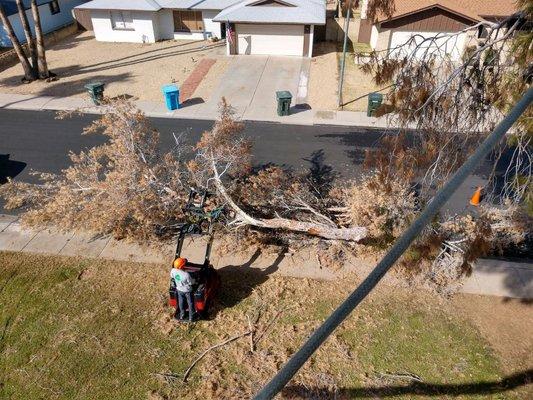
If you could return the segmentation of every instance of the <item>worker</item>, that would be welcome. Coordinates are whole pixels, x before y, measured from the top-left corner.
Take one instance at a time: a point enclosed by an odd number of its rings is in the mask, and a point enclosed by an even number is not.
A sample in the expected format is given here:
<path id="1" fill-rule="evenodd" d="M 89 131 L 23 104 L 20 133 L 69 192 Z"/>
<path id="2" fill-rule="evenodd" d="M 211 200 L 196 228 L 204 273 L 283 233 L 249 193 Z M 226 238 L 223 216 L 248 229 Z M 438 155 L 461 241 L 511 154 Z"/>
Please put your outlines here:
<path id="1" fill-rule="evenodd" d="M 184 258 L 178 258 L 174 261 L 171 273 L 171 277 L 174 281 L 176 285 L 176 289 L 178 300 L 178 307 L 176 311 L 175 318 L 178 317 L 178 310 L 179 309 L 179 320 L 185 320 L 185 304 L 186 302 L 189 312 L 189 322 L 193 322 L 196 313 L 193 296 L 193 289 L 194 281 L 190 273 L 184 270 L 184 269 L 188 262 L 188 260 Z"/>

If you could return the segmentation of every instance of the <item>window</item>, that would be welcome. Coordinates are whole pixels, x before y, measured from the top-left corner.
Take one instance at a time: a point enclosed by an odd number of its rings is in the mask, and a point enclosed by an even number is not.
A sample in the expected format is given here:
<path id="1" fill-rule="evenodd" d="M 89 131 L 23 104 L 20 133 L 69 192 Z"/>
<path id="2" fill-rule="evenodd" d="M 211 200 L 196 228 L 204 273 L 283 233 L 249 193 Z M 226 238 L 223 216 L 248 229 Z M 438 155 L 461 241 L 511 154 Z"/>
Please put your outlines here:
<path id="1" fill-rule="evenodd" d="M 202 13 L 195 11 L 173 11 L 174 23 L 174 32 L 196 32 L 203 31 Z"/>
<path id="2" fill-rule="evenodd" d="M 113 29 L 118 30 L 134 30 L 133 20 L 132 15 L 130 11 L 111 11 L 111 17 Z"/>
<path id="3" fill-rule="evenodd" d="M 58 0 L 54 0 L 49 3 L 49 5 L 50 11 L 52 15 L 60 13 L 60 8 Z"/>
<path id="4" fill-rule="evenodd" d="M 488 34 L 488 32 L 485 26 L 480 25 L 479 27 L 478 25 L 478 36 L 477 34 L 478 39 L 487 38 Z"/>

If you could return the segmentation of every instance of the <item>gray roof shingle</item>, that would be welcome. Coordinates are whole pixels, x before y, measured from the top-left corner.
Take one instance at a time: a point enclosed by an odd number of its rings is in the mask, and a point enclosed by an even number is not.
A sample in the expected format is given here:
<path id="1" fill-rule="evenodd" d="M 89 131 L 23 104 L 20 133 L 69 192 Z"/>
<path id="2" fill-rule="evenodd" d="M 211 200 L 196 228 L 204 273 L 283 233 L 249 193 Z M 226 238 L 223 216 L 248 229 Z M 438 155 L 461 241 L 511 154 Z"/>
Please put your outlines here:
<path id="1" fill-rule="evenodd" d="M 222 10 L 214 19 L 214 21 L 223 22 L 268 23 L 288 23 L 309 24 L 324 25 L 326 21 L 326 4 L 325 0 L 282 0 L 283 4 L 287 2 L 288 6 L 279 6 L 257 5 L 258 0 L 246 0 Z"/>
<path id="2" fill-rule="evenodd" d="M 99 9 L 122 10 L 145 11 L 157 11 L 164 8 L 175 9 L 219 10 L 222 10 L 243 0 L 126 0 L 94 0 L 75 8 L 86 9 Z"/>
<path id="3" fill-rule="evenodd" d="M 94 0 L 89 2 L 76 7 L 76 8 L 81 9 L 108 10 L 120 10 L 143 11 L 159 11 L 162 7 L 154 0 L 126 0 L 128 1 L 120 0 Z"/>
<path id="4" fill-rule="evenodd" d="M 147 11 L 157 11 L 168 8 L 175 9 L 216 10 L 222 10 L 213 20 L 219 22 L 278 23 L 291 23 L 324 25 L 326 20 L 326 0 L 280 0 L 280 3 L 286 3 L 277 6 L 267 5 L 256 5 L 259 0 L 126 0 L 94 0 L 77 7 L 84 9 L 97 9 Z"/>

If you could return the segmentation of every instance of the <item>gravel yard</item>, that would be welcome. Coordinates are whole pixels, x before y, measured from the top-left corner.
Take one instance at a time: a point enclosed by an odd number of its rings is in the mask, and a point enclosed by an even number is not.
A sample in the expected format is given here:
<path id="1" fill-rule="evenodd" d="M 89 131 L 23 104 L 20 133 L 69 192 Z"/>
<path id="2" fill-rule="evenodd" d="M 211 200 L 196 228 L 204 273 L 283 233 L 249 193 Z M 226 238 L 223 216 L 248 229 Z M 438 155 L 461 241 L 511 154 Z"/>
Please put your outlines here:
<path id="1" fill-rule="evenodd" d="M 343 109 L 347 111 L 367 111 L 368 99 L 367 94 L 375 91 L 379 91 L 380 88 L 374 82 L 371 75 L 364 73 L 355 62 L 353 53 L 349 52 L 346 57 L 345 72 L 345 77 L 343 89 L 343 99 L 344 105 Z M 340 67 L 342 60 L 342 52 L 338 52 L 338 62 Z"/>
<path id="2" fill-rule="evenodd" d="M 311 61 L 310 74 L 308 92 L 308 102 L 311 107 L 316 110 L 333 110 L 337 109 L 338 70 L 337 62 L 336 43 L 330 42 L 315 43 L 314 56 Z"/>
<path id="3" fill-rule="evenodd" d="M 40 81 L 29 84 L 21 84 L 22 70 L 19 64 L 0 72 L 0 93 L 31 94 L 45 96 L 67 97 L 72 96 L 85 96 L 84 84 L 96 80 L 106 83 L 106 95 L 110 97 L 122 96 L 147 101 L 162 101 L 161 86 L 174 82 L 180 85 L 191 73 L 202 58 L 207 57 L 219 60 L 226 60 L 224 43 L 211 43 L 203 41 L 165 41 L 152 44 L 120 43 L 97 42 L 90 32 L 84 32 L 69 38 L 49 48 L 47 52 L 49 67 L 58 76 L 58 80 L 50 83 Z M 225 68 L 214 67 L 208 75 L 210 80 L 216 80 L 216 72 Z"/>
<path id="4" fill-rule="evenodd" d="M 312 60 L 311 64 L 309 90 L 309 103 L 313 109 L 320 110 L 336 110 L 340 72 L 340 68 L 342 56 L 342 44 L 331 42 L 324 42 L 315 44 L 315 55 Z M 367 111 L 367 99 L 366 95 L 371 92 L 379 90 L 373 81 L 371 76 L 364 73 L 360 70 L 359 66 L 355 64 L 353 53 L 348 52 L 346 57 L 345 74 L 343 92 L 344 110 L 349 111 Z"/>

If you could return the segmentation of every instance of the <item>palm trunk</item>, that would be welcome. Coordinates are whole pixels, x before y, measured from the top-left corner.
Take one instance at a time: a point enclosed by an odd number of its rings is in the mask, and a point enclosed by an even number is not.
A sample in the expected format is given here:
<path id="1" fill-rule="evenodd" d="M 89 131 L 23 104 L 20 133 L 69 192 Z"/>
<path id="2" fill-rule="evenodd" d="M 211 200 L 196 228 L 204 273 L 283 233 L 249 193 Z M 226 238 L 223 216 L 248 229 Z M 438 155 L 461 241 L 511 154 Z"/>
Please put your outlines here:
<path id="1" fill-rule="evenodd" d="M 30 81 L 35 80 L 33 69 L 29 62 L 27 57 L 22 47 L 4 10 L 1 4 L 0 7 L 0 20 L 7 34 L 13 45 L 15 51 L 24 70 L 25 80 Z"/>
<path id="2" fill-rule="evenodd" d="M 37 68 L 38 64 L 37 59 L 37 55 L 35 43 L 29 23 L 23 2 L 20 0 L 16 0 L 17 7 L 22 26 L 24 31 L 31 60 L 31 64 L 34 71 L 35 78 L 37 78 Z"/>
<path id="3" fill-rule="evenodd" d="M 39 78 L 42 79 L 48 79 L 50 76 L 47 64 L 45 51 L 44 40 L 41 24 L 39 11 L 35 0 L 31 0 L 31 8 L 34 21 L 36 37 Z"/>

